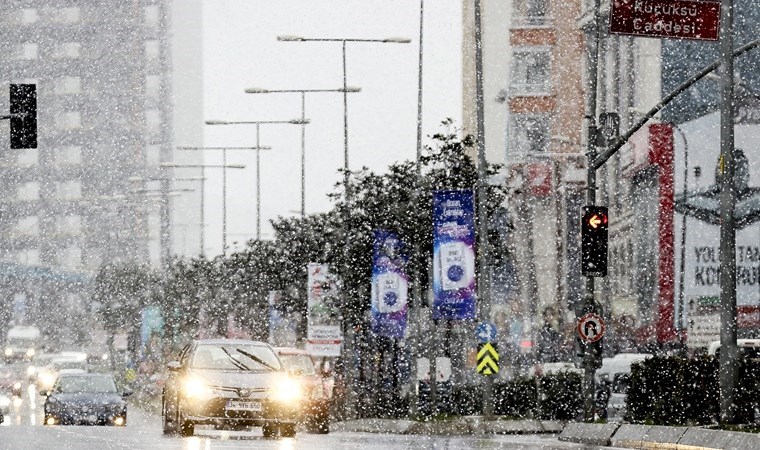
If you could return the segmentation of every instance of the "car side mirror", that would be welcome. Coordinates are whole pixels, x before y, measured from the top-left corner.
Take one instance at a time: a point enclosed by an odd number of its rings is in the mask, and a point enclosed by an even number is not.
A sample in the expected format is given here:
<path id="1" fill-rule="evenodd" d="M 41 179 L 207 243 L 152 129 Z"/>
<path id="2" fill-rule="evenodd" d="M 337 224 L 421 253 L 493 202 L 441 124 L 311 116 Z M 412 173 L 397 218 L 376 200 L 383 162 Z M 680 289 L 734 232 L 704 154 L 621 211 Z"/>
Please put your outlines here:
<path id="1" fill-rule="evenodd" d="M 130 390 L 124 390 L 126 391 L 122 392 L 121 397 L 124 399 L 132 395 L 134 393 Z"/>
<path id="2" fill-rule="evenodd" d="M 181 365 L 180 364 L 178 361 L 172 361 L 167 364 L 167 369 L 172 372 L 177 372 L 181 369 Z"/>

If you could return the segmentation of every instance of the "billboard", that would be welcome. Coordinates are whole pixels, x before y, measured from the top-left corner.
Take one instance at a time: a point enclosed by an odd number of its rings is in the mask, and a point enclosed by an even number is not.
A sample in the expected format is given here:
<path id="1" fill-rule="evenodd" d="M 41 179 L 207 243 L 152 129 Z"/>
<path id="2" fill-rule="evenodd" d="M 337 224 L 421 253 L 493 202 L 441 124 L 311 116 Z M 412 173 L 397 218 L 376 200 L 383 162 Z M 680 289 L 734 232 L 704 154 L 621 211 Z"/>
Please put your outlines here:
<path id="1" fill-rule="evenodd" d="M 373 247 L 371 324 L 373 333 L 379 336 L 401 339 L 405 338 L 408 306 L 408 278 L 405 272 L 406 259 L 402 254 L 403 244 L 394 233 L 383 230 L 375 230 Z"/>
<path id="2" fill-rule="evenodd" d="M 312 354 L 318 356 L 340 356 L 343 337 L 341 327 L 338 291 L 334 276 L 330 275 L 327 264 L 315 263 L 309 263 L 307 267 L 307 287 L 308 293 L 307 310 L 307 340 L 306 349 Z"/>
<path id="3" fill-rule="evenodd" d="M 476 315 L 475 243 L 473 199 L 472 190 L 453 190 L 451 191 L 435 191 L 433 199 L 433 290 L 434 297 L 432 319 L 461 320 L 473 319 Z"/>

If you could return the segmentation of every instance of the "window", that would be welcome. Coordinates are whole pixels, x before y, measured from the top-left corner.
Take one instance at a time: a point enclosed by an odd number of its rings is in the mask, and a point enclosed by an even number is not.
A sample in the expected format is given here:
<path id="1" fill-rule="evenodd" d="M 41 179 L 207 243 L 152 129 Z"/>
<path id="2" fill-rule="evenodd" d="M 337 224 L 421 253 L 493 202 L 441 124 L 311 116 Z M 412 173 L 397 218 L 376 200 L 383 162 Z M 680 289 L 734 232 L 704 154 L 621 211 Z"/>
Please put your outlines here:
<path id="1" fill-rule="evenodd" d="M 147 60 L 154 60 L 159 58 L 160 52 L 159 42 L 156 40 L 150 40 L 145 42 L 145 52 Z"/>
<path id="2" fill-rule="evenodd" d="M 78 77 L 64 77 L 62 78 L 58 78 L 54 80 L 54 90 L 57 95 L 76 94 L 81 93 L 81 79 Z"/>
<path id="3" fill-rule="evenodd" d="M 15 233 L 20 235 L 35 236 L 39 235 L 39 220 L 38 216 L 26 216 L 19 219 L 18 220 L 15 226 Z"/>
<path id="4" fill-rule="evenodd" d="M 81 181 L 64 181 L 56 184 L 56 198 L 63 200 L 75 200 L 81 198 Z"/>
<path id="5" fill-rule="evenodd" d="M 72 129 L 76 129 L 81 128 L 81 113 L 78 111 L 69 111 L 67 112 L 62 112 L 55 114 L 55 125 L 57 129 L 63 130 Z"/>
<path id="6" fill-rule="evenodd" d="M 31 265 L 36 265 L 40 264 L 40 253 L 39 249 L 33 248 L 19 250 L 18 254 L 17 259 L 19 263 Z"/>
<path id="7" fill-rule="evenodd" d="M 58 10 L 53 14 L 52 19 L 53 22 L 69 24 L 76 23 L 80 21 L 81 17 L 81 12 L 80 8 L 76 7 L 66 7 Z"/>
<path id="8" fill-rule="evenodd" d="M 21 201 L 32 201 L 39 200 L 39 193 L 40 187 L 39 182 L 33 182 L 22 183 L 18 188 L 17 195 L 17 199 Z"/>
<path id="9" fill-rule="evenodd" d="M 149 133 L 154 134 L 160 134 L 161 118 L 159 110 L 146 110 L 146 119 L 147 129 Z"/>
<path id="10" fill-rule="evenodd" d="M 80 54 L 81 44 L 76 42 L 67 42 L 65 43 L 60 43 L 55 46 L 52 53 L 52 58 L 60 59 L 71 58 L 79 58 Z"/>
<path id="11" fill-rule="evenodd" d="M 548 114 L 514 114 L 511 116 L 510 135 L 510 150 L 521 154 L 530 153 L 538 153 L 547 151 L 549 141 L 549 132 L 550 118 Z"/>
<path id="12" fill-rule="evenodd" d="M 513 5 L 513 25 L 517 27 L 532 26 L 543 26 L 549 24 L 549 13 L 550 9 L 549 0 L 514 0 Z"/>
<path id="13" fill-rule="evenodd" d="M 21 44 L 18 50 L 17 59 L 26 60 L 30 60 L 37 59 L 39 55 L 39 49 L 37 43 L 27 43 L 29 42 Z"/>
<path id="14" fill-rule="evenodd" d="M 39 154 L 38 149 L 22 149 L 18 155 L 17 162 L 19 166 L 24 167 L 29 167 L 37 165 L 39 161 Z"/>
<path id="15" fill-rule="evenodd" d="M 158 5 L 150 5 L 145 7 L 145 24 L 149 26 L 154 28 L 158 27 L 160 18 L 159 12 L 160 13 Z"/>
<path id="16" fill-rule="evenodd" d="M 523 47 L 513 50 L 513 58 L 511 78 L 511 92 L 516 95 L 533 94 L 548 94 L 551 90 L 551 55 L 549 47 Z"/>
<path id="17" fill-rule="evenodd" d="M 37 10 L 32 8 L 26 8 L 21 10 L 21 21 L 22 25 L 29 25 L 35 23 L 39 20 L 39 16 Z"/>
<path id="18" fill-rule="evenodd" d="M 146 165 L 151 166 L 157 166 L 161 163 L 160 151 L 160 147 L 156 145 L 148 145 L 146 148 Z"/>
<path id="19" fill-rule="evenodd" d="M 81 164 L 81 146 L 70 146 L 68 147 L 63 147 L 55 149 L 55 160 L 56 164 L 63 165 L 69 164 L 72 165 L 76 165 Z"/>
<path id="20" fill-rule="evenodd" d="M 59 234 L 66 235 L 73 235 L 81 233 L 82 224 L 81 217 L 77 215 L 71 215 L 69 216 L 61 216 L 57 217 L 56 223 L 56 227 Z"/>
<path id="21" fill-rule="evenodd" d="M 160 93 L 160 88 L 161 86 L 159 77 L 155 75 L 147 75 L 146 78 L 146 95 L 153 99 L 159 99 Z"/>
<path id="22" fill-rule="evenodd" d="M 80 267 L 82 260 L 82 252 L 80 247 L 76 245 L 70 245 L 59 252 L 57 256 L 57 261 L 59 265 L 66 267 Z"/>

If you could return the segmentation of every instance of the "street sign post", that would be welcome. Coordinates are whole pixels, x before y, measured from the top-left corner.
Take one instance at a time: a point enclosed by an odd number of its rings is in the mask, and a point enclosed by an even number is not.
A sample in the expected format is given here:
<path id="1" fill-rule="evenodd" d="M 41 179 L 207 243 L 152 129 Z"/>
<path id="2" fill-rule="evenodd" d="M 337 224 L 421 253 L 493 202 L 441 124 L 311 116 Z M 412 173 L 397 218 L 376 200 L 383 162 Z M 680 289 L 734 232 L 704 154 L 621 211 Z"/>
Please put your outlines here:
<path id="1" fill-rule="evenodd" d="M 612 0 L 610 9 L 609 32 L 613 33 L 647 37 L 692 39 L 697 40 L 718 40 L 719 36 L 721 9 L 721 2 L 717 0 Z"/>
<path id="2" fill-rule="evenodd" d="M 487 322 L 483 322 L 478 325 L 476 331 L 476 335 L 478 342 L 482 344 L 495 341 L 497 336 L 497 331 L 496 327 L 493 323 Z"/>
<path id="3" fill-rule="evenodd" d="M 480 345 L 478 349 L 476 371 L 483 375 L 492 375 L 498 373 L 499 369 L 499 354 L 497 350 L 496 345 L 489 342 L 487 342 Z"/>

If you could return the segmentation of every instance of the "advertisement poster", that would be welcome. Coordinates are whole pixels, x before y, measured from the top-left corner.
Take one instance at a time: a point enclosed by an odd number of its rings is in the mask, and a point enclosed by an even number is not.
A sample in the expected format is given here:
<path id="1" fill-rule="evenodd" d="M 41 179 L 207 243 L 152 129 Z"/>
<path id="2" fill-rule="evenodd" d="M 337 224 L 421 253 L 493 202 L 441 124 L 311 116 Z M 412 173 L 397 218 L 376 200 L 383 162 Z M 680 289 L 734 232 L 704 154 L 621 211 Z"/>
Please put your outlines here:
<path id="1" fill-rule="evenodd" d="M 395 234 L 384 230 L 375 230 L 373 247 L 371 323 L 373 334 L 391 338 L 403 339 L 405 335 L 407 319 L 408 289 L 408 278 L 405 272 L 406 258 L 401 254 L 403 245 Z"/>
<path id="2" fill-rule="evenodd" d="M 274 346 L 295 346 L 297 342 L 297 322 L 285 306 L 283 299 L 283 292 L 278 290 L 271 290 L 268 295 L 269 313 L 269 335 L 268 342 Z"/>
<path id="3" fill-rule="evenodd" d="M 334 277 L 329 273 L 327 264 L 309 263 L 307 267 L 308 271 L 308 285 L 307 342 L 306 349 L 314 356 L 340 356 L 341 346 L 343 338 L 342 334 L 339 307 L 339 295 Z"/>
<path id="4" fill-rule="evenodd" d="M 433 223 L 434 227 L 433 246 L 433 279 L 434 301 L 432 315 L 433 319 L 464 320 L 476 318 L 475 252 L 474 248 L 475 242 L 473 201 L 473 191 L 462 191 L 438 191 L 434 193 L 433 204 Z"/>

